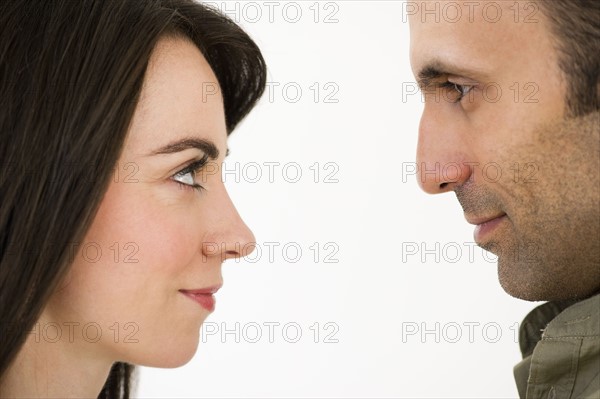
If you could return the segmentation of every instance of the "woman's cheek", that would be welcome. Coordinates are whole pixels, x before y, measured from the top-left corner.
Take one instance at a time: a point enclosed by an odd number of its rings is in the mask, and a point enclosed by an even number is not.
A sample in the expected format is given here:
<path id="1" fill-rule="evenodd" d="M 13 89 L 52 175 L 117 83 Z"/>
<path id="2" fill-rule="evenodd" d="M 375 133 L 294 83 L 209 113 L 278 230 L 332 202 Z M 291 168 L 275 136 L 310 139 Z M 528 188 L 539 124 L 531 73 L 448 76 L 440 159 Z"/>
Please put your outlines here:
<path id="1" fill-rule="evenodd" d="M 118 246 L 120 261 L 123 265 L 136 266 L 128 269 L 147 273 L 155 269 L 159 272 L 169 272 L 187 264 L 195 251 L 199 251 L 199 220 L 196 214 L 200 208 L 194 202 L 196 193 L 180 188 L 175 182 L 164 182 L 164 184 L 146 185 L 132 185 L 116 191 L 112 198 L 107 198 L 107 211 L 105 215 L 99 215 L 107 224 L 103 231 L 108 232 L 102 240 Z"/>
<path id="2" fill-rule="evenodd" d="M 200 219 L 192 207 L 179 205 L 175 206 L 154 206 L 140 219 L 136 224 L 136 229 L 135 239 L 139 249 L 141 263 L 149 266 L 156 267 L 165 272 L 176 272 L 189 265 L 195 257 L 201 255 L 200 232 Z"/>

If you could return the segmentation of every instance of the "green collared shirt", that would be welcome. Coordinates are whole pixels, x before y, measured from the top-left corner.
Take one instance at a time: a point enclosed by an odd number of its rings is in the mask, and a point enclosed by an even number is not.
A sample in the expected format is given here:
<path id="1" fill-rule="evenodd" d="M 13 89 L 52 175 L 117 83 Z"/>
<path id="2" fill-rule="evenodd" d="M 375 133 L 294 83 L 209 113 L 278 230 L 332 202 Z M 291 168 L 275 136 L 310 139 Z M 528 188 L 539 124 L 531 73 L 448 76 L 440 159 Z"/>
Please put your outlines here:
<path id="1" fill-rule="evenodd" d="M 514 373 L 520 397 L 524 399 L 600 399 L 600 294 L 579 302 L 546 303 L 537 307 L 526 316 L 520 328 L 519 339 L 523 360 L 515 366 Z"/>

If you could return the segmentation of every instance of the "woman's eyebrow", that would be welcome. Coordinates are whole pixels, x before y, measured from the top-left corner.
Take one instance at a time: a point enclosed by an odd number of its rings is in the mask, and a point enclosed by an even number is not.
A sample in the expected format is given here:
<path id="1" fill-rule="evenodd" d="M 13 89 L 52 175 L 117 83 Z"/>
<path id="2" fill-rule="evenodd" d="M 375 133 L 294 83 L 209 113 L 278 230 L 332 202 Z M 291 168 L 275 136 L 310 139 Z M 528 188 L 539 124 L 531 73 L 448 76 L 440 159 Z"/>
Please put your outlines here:
<path id="1" fill-rule="evenodd" d="M 153 151 L 148 155 L 171 154 L 194 148 L 201 150 L 211 159 L 217 159 L 220 153 L 215 144 L 211 140 L 192 138 L 185 138 L 183 139 L 177 140 L 159 148 L 159 149 Z"/>

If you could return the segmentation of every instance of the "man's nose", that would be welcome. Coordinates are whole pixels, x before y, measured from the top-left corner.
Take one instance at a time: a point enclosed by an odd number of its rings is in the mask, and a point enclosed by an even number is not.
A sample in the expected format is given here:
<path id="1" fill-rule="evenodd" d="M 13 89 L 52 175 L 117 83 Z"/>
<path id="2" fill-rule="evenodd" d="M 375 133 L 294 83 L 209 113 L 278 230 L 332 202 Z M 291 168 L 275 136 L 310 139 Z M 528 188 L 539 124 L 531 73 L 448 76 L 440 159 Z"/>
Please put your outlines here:
<path id="1" fill-rule="evenodd" d="M 471 177 L 473 161 L 468 159 L 466 146 L 464 142 L 464 127 L 458 119 L 454 118 L 439 104 L 430 105 L 426 103 L 419 127 L 419 136 L 417 150 L 418 183 L 423 190 L 430 194 L 436 194 L 451 191 L 457 186 L 463 184 Z"/>

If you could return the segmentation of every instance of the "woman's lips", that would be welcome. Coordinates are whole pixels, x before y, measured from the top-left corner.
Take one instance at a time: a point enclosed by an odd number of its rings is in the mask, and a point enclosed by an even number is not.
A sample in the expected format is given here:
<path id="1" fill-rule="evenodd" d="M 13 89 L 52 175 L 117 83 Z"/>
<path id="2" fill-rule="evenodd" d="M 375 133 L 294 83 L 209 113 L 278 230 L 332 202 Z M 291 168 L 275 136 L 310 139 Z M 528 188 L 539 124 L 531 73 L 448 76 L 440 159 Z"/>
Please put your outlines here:
<path id="1" fill-rule="evenodd" d="M 476 226 L 474 232 L 474 240 L 478 243 L 483 242 L 486 238 L 488 236 L 507 218 L 506 214 L 502 214 L 495 217 L 476 223 L 475 222 Z"/>
<path id="2" fill-rule="evenodd" d="M 213 294 L 219 290 L 221 286 L 220 285 L 202 289 L 190 290 L 178 290 L 183 294 L 194 301 L 199 304 L 205 309 L 210 312 L 214 311 L 215 307 L 215 299 Z"/>
<path id="3" fill-rule="evenodd" d="M 183 292 L 182 293 L 193 300 L 199 304 L 205 309 L 210 312 L 214 311 L 215 307 L 215 299 L 213 295 L 211 294 L 194 294 Z"/>

